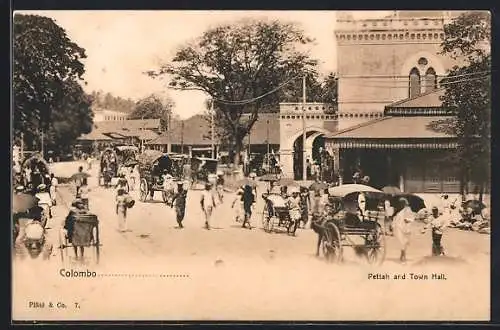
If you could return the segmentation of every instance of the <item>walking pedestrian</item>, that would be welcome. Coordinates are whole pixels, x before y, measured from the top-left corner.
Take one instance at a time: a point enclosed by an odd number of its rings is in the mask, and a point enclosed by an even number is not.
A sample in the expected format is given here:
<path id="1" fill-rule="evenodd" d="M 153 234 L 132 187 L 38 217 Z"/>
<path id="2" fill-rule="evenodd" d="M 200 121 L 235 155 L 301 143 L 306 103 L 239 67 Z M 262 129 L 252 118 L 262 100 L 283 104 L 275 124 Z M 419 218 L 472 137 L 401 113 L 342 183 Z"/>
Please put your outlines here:
<path id="1" fill-rule="evenodd" d="M 290 192 L 291 196 L 287 199 L 287 203 L 289 211 L 289 215 L 291 220 L 294 224 L 296 224 L 301 221 L 300 198 L 300 192 L 298 188 L 293 186 L 290 190 Z"/>
<path id="2" fill-rule="evenodd" d="M 400 198 L 399 203 L 401 204 L 402 208 L 394 217 L 393 225 L 394 235 L 399 243 L 401 252 L 400 257 L 400 261 L 405 264 L 406 261 L 406 252 L 410 242 L 411 232 L 411 225 L 414 220 L 415 216 L 409 205 L 408 199 L 404 198 Z"/>
<path id="3" fill-rule="evenodd" d="M 118 217 L 118 230 L 121 232 L 126 232 L 127 228 L 126 227 L 127 203 L 127 199 L 126 192 L 124 189 L 120 189 L 117 191 L 116 204 L 116 213 Z"/>
<path id="4" fill-rule="evenodd" d="M 220 203 L 222 204 L 223 203 L 224 191 L 224 186 L 225 182 L 224 177 L 224 173 L 221 171 L 217 171 L 216 188 L 217 195 Z"/>
<path id="5" fill-rule="evenodd" d="M 309 218 L 309 211 L 311 203 L 310 192 L 309 194 L 309 189 L 305 187 L 301 187 L 300 190 L 300 202 L 301 216 L 301 220 L 303 224 L 303 228 L 305 228 L 308 222 Z"/>
<path id="6" fill-rule="evenodd" d="M 172 208 L 175 202 L 175 206 L 176 218 L 179 228 L 184 228 L 182 222 L 184 220 L 186 204 L 187 194 L 187 190 L 184 189 L 184 183 L 182 182 L 178 182 L 177 185 L 177 191 L 173 197 L 171 206 Z"/>
<path id="7" fill-rule="evenodd" d="M 212 216 L 213 210 L 216 206 L 215 198 L 212 191 L 212 185 L 209 181 L 205 185 L 205 189 L 203 193 L 202 192 L 201 202 L 200 200 L 202 211 L 204 212 L 205 220 L 205 228 L 210 231 L 210 221 Z"/>
<path id="8" fill-rule="evenodd" d="M 246 224 L 248 223 L 248 228 L 252 230 L 252 227 L 250 221 L 252 214 L 252 209 L 255 203 L 255 196 L 253 193 L 253 188 L 249 185 L 245 185 L 244 190 L 243 197 L 242 195 L 244 214 L 244 220 L 242 226 L 244 228 L 246 228 Z"/>
<path id="9" fill-rule="evenodd" d="M 58 180 L 54 175 L 54 173 L 51 173 L 50 176 L 50 185 L 49 192 L 51 197 L 52 203 L 55 206 L 57 204 L 56 197 L 58 184 Z"/>
<path id="10" fill-rule="evenodd" d="M 384 205 L 385 219 L 384 217 L 385 231 L 386 235 L 392 235 L 393 229 L 392 224 L 394 212 L 394 207 L 392 206 L 389 198 L 388 198 L 384 200 Z"/>
<path id="11" fill-rule="evenodd" d="M 445 215 L 440 215 L 438 207 L 434 206 L 432 209 L 432 214 L 429 223 L 422 229 L 422 234 L 426 233 L 430 227 L 432 231 L 432 255 L 437 256 L 444 255 L 444 249 L 441 243 L 443 232 L 447 224 L 446 217 Z"/>

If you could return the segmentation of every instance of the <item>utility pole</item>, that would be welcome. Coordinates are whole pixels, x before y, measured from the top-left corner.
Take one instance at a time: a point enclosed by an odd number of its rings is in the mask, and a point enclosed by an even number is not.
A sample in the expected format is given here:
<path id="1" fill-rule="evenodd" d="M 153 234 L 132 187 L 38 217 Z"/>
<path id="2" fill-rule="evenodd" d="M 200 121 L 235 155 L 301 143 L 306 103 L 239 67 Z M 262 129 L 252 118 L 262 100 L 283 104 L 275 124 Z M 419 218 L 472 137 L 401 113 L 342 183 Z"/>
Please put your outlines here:
<path id="1" fill-rule="evenodd" d="M 270 159 L 270 153 L 269 136 L 269 119 L 267 119 L 267 135 L 266 139 L 267 143 L 267 164 L 269 167 Z"/>
<path id="2" fill-rule="evenodd" d="M 302 160 L 303 171 L 303 176 L 302 180 L 305 181 L 307 180 L 306 155 L 306 121 L 305 117 L 306 111 L 306 77 L 304 74 L 303 79 L 303 104 L 302 119 L 303 131 L 302 152 L 303 159 Z"/>
<path id="3" fill-rule="evenodd" d="M 215 102 L 212 98 L 210 113 L 211 117 L 211 148 L 212 158 L 216 158 L 215 155 L 215 140 L 214 121 L 214 108 L 215 110 L 214 103 Z"/>
<path id="4" fill-rule="evenodd" d="M 171 113 L 172 109 L 169 104 L 168 108 L 169 107 L 167 111 L 167 132 L 168 138 L 167 153 L 171 153 L 172 144 L 171 141 Z"/>
<path id="5" fill-rule="evenodd" d="M 41 150 L 42 158 L 45 159 L 44 154 L 44 131 L 42 127 L 41 132 Z"/>
<path id="6" fill-rule="evenodd" d="M 181 123 L 181 154 L 184 154 L 184 142 L 183 138 L 184 130 L 184 120 L 182 120 Z"/>
<path id="7" fill-rule="evenodd" d="M 24 160 L 24 134 L 25 133 L 21 132 L 20 151 L 20 158 L 21 158 L 20 162 L 22 163 Z"/>

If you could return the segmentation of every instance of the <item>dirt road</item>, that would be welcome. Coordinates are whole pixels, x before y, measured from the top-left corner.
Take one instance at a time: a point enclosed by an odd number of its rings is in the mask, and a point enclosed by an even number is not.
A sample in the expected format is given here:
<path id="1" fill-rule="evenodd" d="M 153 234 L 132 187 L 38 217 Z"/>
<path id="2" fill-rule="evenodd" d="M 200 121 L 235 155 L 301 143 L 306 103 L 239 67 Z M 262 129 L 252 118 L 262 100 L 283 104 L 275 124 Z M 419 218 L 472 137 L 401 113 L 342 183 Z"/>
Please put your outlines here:
<path id="1" fill-rule="evenodd" d="M 489 236 L 450 229 L 442 240 L 449 254 L 443 258 L 429 258 L 431 247 L 430 233 L 422 235 L 417 224 L 408 254 L 409 260 L 405 266 L 397 262 L 399 253 L 393 238 L 388 236 L 386 261 L 381 267 L 371 267 L 347 249 L 343 266 L 328 264 L 314 256 L 316 237 L 311 229 L 299 229 L 296 237 L 278 233 L 268 234 L 261 229 L 260 214 L 263 206 L 260 196 L 253 219 L 254 230 L 244 229 L 234 221 L 234 212 L 229 205 L 232 197 L 216 208 L 212 231 L 203 230 L 203 220 L 199 203 L 200 191 L 189 191 L 185 229 L 177 229 L 174 211 L 161 202 L 159 193 L 153 202 L 137 202 L 128 215 L 129 232 L 118 233 L 113 191 L 97 187 L 91 191 L 91 210 L 99 216 L 101 235 L 101 261 L 99 265 L 88 264 L 82 268 L 70 262 L 62 263 L 57 248 L 50 261 L 24 261 L 15 263 L 13 281 L 13 319 L 22 320 L 309 320 L 489 320 L 490 260 Z M 67 211 L 61 202 L 54 211 L 55 216 L 50 223 L 49 236 L 57 247 L 57 230 Z M 60 274 L 70 270 L 95 272 L 96 277 L 65 277 Z M 70 190 L 60 188 L 62 201 L 71 202 Z M 30 302 L 44 302 L 44 308 L 30 307 Z M 443 274 L 447 279 L 433 279 L 431 274 Z M 57 308 L 57 302 L 63 303 L 67 308 Z M 395 275 L 404 275 L 405 279 L 394 279 Z M 55 307 L 47 307 L 50 301 Z"/>

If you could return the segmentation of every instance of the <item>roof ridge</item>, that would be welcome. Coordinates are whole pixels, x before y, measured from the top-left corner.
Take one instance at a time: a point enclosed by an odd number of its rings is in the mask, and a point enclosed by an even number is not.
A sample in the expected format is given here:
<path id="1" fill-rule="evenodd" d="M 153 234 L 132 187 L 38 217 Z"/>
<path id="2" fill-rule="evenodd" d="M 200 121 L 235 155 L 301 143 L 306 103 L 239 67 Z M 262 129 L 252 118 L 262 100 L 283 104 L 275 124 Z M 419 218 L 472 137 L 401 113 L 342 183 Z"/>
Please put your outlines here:
<path id="1" fill-rule="evenodd" d="M 368 126 L 374 123 L 386 120 L 394 117 L 390 116 L 383 116 L 385 117 L 378 118 L 352 126 L 336 132 L 329 136 L 332 137 L 345 133 L 363 127 Z"/>
<path id="2" fill-rule="evenodd" d="M 394 102 L 386 106 L 387 107 L 393 107 L 409 101 L 417 99 L 421 97 L 425 96 L 445 90 L 445 87 L 441 87 L 441 88 L 436 89 L 429 92 L 422 93 L 412 97 L 409 97 L 405 99 Z"/>

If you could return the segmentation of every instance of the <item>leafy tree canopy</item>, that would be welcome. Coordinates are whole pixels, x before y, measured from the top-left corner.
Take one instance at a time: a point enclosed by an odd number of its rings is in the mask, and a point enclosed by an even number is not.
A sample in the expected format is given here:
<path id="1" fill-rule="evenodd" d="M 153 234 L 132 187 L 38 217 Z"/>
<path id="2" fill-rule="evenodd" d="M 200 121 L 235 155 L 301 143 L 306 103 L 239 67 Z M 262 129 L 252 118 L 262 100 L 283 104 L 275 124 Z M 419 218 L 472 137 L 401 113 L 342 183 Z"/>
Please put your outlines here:
<path id="1" fill-rule="evenodd" d="M 491 56 L 490 52 L 491 38 L 491 19 L 488 12 L 469 12 L 458 17 L 444 27 L 446 37 L 442 43 L 442 53 L 458 60 L 460 64 L 453 67 L 446 79 L 442 81 L 446 87 L 443 105 L 456 110 L 456 116 L 451 125 L 454 132 L 458 137 L 459 148 L 457 154 L 462 168 L 461 171 L 462 193 L 465 185 L 471 178 L 480 183 L 484 183 L 489 179 L 490 157 L 491 103 Z"/>
<path id="2" fill-rule="evenodd" d="M 50 146 L 57 146 L 62 149 L 73 143 L 76 137 L 83 133 L 91 132 L 92 114 L 90 108 L 90 101 L 79 84 L 85 71 L 81 59 L 86 58 L 85 50 L 69 39 L 64 29 L 57 25 L 52 19 L 36 15 L 27 15 L 15 14 L 13 22 L 13 80 L 14 102 L 13 116 L 14 122 L 14 135 L 18 136 L 23 133 L 25 142 L 28 148 L 40 147 L 41 131 L 45 132 L 46 138 L 44 142 Z"/>
<path id="3" fill-rule="evenodd" d="M 276 108 L 283 94 L 278 92 L 283 85 L 293 80 L 300 80 L 304 74 L 314 74 L 317 61 L 310 58 L 305 47 L 312 42 L 295 24 L 275 21 L 244 20 L 235 23 L 221 26 L 207 30 L 195 41 L 182 46 L 170 63 L 161 66 L 160 70 L 147 72 L 153 77 L 165 75 L 170 76 L 170 87 L 183 90 L 202 90 L 214 99 L 217 122 L 231 138 L 232 150 L 237 157 L 241 150 L 243 141 L 257 119 L 259 111 L 269 111 Z M 241 102 L 241 100 L 251 100 L 251 102 Z"/>
<path id="4" fill-rule="evenodd" d="M 168 129 L 169 117 L 172 113 L 174 102 L 169 98 L 163 99 L 157 95 L 153 94 L 138 101 L 137 102 L 133 111 L 130 115 L 130 119 L 160 119 L 162 129 Z"/>

